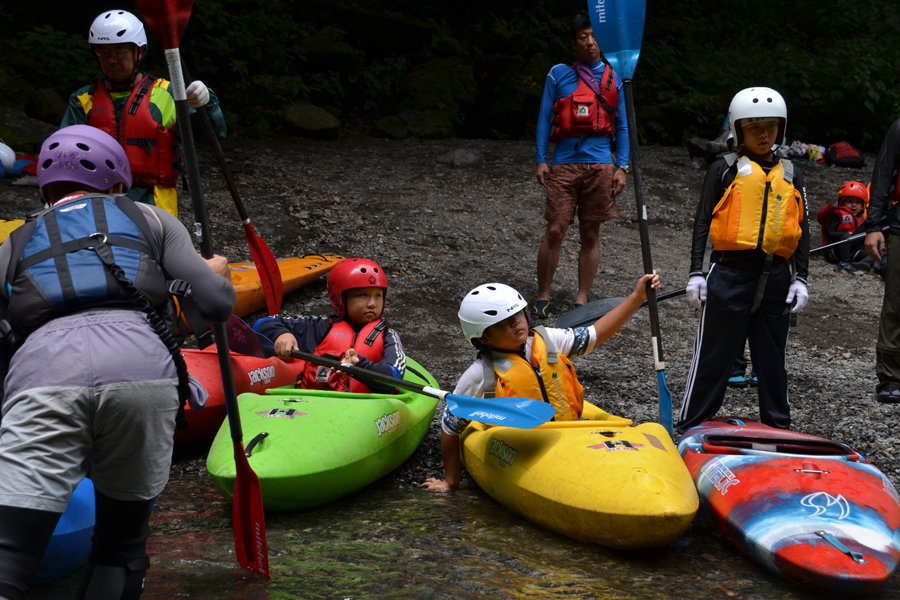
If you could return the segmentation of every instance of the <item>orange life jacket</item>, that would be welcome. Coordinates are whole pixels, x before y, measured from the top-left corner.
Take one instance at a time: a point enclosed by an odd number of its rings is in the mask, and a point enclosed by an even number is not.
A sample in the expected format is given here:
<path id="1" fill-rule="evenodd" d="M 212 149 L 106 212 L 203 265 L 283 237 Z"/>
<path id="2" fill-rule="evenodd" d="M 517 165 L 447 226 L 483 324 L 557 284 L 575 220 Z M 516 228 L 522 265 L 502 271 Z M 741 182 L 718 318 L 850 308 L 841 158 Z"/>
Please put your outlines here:
<path id="1" fill-rule="evenodd" d="M 573 366 L 566 356 L 560 354 L 543 326 L 533 328 L 534 335 L 532 343 L 531 362 L 526 360 L 518 354 L 509 352 L 483 351 L 481 355 L 484 371 L 484 383 L 485 397 L 518 397 L 542 400 L 551 403 L 556 409 L 555 421 L 577 420 L 581 417 L 583 406 L 583 388 L 578 380 Z"/>
<path id="2" fill-rule="evenodd" d="M 382 333 L 388 326 L 386 321 L 380 319 L 369 323 L 357 334 L 345 320 L 334 320 L 329 332 L 315 350 L 314 355 L 340 360 L 349 349 L 353 348 L 361 356 L 376 363 L 382 359 L 384 351 Z M 299 387 L 305 389 L 341 391 L 356 393 L 371 393 L 370 388 L 345 374 L 326 367 L 307 362 Z"/>
<path id="3" fill-rule="evenodd" d="M 737 174 L 714 209 L 710 229 L 710 236 L 714 251 L 731 251 L 748 250 L 760 247 L 767 254 L 773 254 L 787 258 L 792 256 L 798 245 L 802 234 L 801 225 L 805 212 L 801 194 L 793 187 L 793 165 L 788 161 L 781 161 L 766 174 L 761 166 L 744 156 L 737 163 Z M 763 207 L 766 207 L 766 221 L 762 223 Z"/>
<path id="4" fill-rule="evenodd" d="M 553 143 L 569 137 L 598 136 L 614 137 L 615 117 L 618 100 L 618 92 L 612 67 L 606 64 L 599 88 L 599 93 L 595 93 L 585 81 L 579 77 L 577 87 L 572 94 L 555 102 L 552 110 L 555 115 L 552 124 L 556 127 L 550 138 Z"/>
<path id="5" fill-rule="evenodd" d="M 855 216 L 848 207 L 844 206 L 827 205 L 818 212 L 817 220 L 822 228 L 823 240 L 822 245 L 829 244 L 827 237 L 827 227 L 828 223 L 834 215 L 839 215 L 840 221 L 837 232 L 847 232 L 852 234 L 865 220 L 861 212 L 860 216 Z"/>
<path id="6" fill-rule="evenodd" d="M 155 79 L 145 75 L 134 87 L 126 103 L 120 123 L 116 121 L 113 99 L 100 80 L 91 87 L 92 103 L 88 124 L 104 131 L 117 140 L 124 149 L 130 165 L 135 186 L 158 186 L 168 188 L 176 188 L 179 173 L 178 167 L 177 139 L 167 128 L 155 120 L 150 111 L 150 95 Z"/>

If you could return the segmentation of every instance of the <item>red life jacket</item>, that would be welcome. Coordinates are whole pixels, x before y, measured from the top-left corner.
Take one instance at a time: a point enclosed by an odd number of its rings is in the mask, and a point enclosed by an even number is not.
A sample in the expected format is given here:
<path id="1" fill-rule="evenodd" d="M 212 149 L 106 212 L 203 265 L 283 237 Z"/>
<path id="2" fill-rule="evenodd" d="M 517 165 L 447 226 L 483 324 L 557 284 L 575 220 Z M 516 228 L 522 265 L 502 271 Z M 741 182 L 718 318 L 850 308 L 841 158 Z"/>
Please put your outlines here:
<path id="1" fill-rule="evenodd" d="M 569 137 L 596 136 L 604 136 L 614 138 L 614 124 L 618 100 L 618 94 L 613 69 L 606 64 L 599 86 L 599 93 L 595 93 L 586 82 L 579 77 L 577 87 L 572 94 L 555 102 L 552 110 L 555 115 L 552 124 L 556 127 L 550 138 L 554 143 Z"/>
<path id="2" fill-rule="evenodd" d="M 833 216 L 838 215 L 841 220 L 837 229 L 838 232 L 847 232 L 851 234 L 864 222 L 864 217 L 854 215 L 848 207 L 844 206 L 827 205 L 818 212 L 817 220 L 822 228 L 823 240 L 822 245 L 829 244 L 827 237 L 827 225 Z"/>
<path id="3" fill-rule="evenodd" d="M 177 140 L 167 128 L 155 120 L 150 111 L 150 95 L 155 79 L 146 75 L 134 86 L 123 111 L 121 123 L 116 122 L 113 99 L 100 80 L 91 87 L 92 105 L 88 124 L 104 131 L 116 139 L 124 149 L 130 165 L 135 186 L 157 186 L 169 188 L 176 187 L 179 173 L 178 168 Z"/>
<path id="4" fill-rule="evenodd" d="M 379 319 L 368 324 L 357 334 L 345 320 L 333 321 L 331 329 L 316 349 L 314 355 L 340 360 L 349 349 L 353 348 L 361 356 L 373 362 L 381 361 L 384 353 L 383 338 L 382 333 L 388 326 L 386 321 Z M 305 389 L 341 391 L 356 393 L 371 393 L 370 388 L 345 374 L 336 372 L 330 368 L 307 362 L 299 387 Z"/>

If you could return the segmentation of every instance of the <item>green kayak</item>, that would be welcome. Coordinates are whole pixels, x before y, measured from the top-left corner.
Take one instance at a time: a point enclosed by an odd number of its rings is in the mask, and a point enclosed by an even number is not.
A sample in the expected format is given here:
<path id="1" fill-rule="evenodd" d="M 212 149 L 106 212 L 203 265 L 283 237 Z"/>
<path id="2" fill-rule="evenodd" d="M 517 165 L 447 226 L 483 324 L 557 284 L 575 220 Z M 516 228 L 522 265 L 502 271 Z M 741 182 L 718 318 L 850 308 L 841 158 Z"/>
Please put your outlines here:
<path id="1" fill-rule="evenodd" d="M 388 474 L 408 458 L 424 438 L 432 421 L 437 402 L 434 398 L 410 392 L 393 395 L 379 394 L 357 394 L 284 388 L 268 389 L 264 395 L 244 393 L 238 397 L 245 447 L 250 452 L 249 463 L 259 478 L 266 510 L 295 510 L 321 505 L 352 493 Z M 216 487 L 228 500 L 233 497 L 235 477 L 234 451 L 227 420 L 215 436 L 207 461 L 207 468 Z M 433 377 L 415 361 L 407 357 L 406 380 L 438 388 Z"/>

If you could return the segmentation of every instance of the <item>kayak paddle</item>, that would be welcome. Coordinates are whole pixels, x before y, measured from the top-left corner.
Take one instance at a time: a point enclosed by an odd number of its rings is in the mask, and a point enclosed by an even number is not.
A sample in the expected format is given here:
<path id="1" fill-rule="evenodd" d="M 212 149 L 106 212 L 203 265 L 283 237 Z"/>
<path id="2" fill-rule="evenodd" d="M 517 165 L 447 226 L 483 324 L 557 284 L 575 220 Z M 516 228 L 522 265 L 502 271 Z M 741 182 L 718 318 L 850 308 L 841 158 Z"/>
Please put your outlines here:
<path id="1" fill-rule="evenodd" d="M 560 315 L 553 327 L 566 328 L 581 327 L 591 325 L 621 303 L 625 298 L 605 298 L 591 302 Z M 864 240 L 867 234 L 864 232 L 852 235 L 843 240 L 822 246 L 810 251 L 811 256 L 823 253 L 829 250 Z M 686 294 L 686 288 L 673 291 L 656 296 L 657 302 L 684 295 Z M 889 230 L 890 226 L 885 226 L 881 231 L 886 234 Z M 648 306 L 647 300 L 640 307 Z"/>
<path id="2" fill-rule="evenodd" d="M 647 222 L 647 211 L 643 196 L 642 175 L 639 162 L 638 138 L 631 83 L 641 48 L 645 15 L 645 0 L 617 0 L 613 2 L 600 2 L 590 12 L 593 34 L 604 55 L 622 79 L 625 99 L 630 153 L 630 165 L 634 174 L 635 195 L 644 270 L 647 275 L 653 273 L 650 243 Z M 653 349 L 659 396 L 659 421 L 674 440 L 674 431 L 672 397 L 666 382 L 656 294 L 648 282 L 647 291 Z"/>
<path id="3" fill-rule="evenodd" d="M 238 192 L 220 144 L 205 109 L 197 111 L 206 137 L 214 152 L 220 170 L 235 204 L 243 225 L 246 239 L 264 291 L 268 313 L 272 316 L 276 315 L 280 308 L 283 296 L 283 282 L 278 264 L 271 250 L 265 242 L 257 235 Z M 182 66 L 185 78 L 185 85 L 189 86 L 192 80 L 182 59 Z"/>
<path id="4" fill-rule="evenodd" d="M 471 396 L 454 394 L 438 389 L 386 375 L 357 366 L 345 365 L 335 360 L 300 351 L 292 351 L 290 356 L 315 364 L 342 371 L 357 378 L 413 391 L 425 395 L 445 400 L 451 413 L 460 418 L 509 427 L 528 429 L 543 424 L 554 416 L 555 410 L 551 404 L 534 399 L 510 397 L 498 398 L 478 398 Z M 265 336 L 254 331 L 239 317 L 232 315 L 226 324 L 229 335 L 229 342 L 233 350 L 242 354 L 264 358 L 274 356 L 274 343 Z"/>
<path id="5" fill-rule="evenodd" d="M 244 450 L 227 334 L 224 323 L 213 323 L 213 332 L 215 339 L 235 457 L 236 473 L 233 507 L 235 550 L 239 565 L 268 579 L 269 570 L 262 496 L 258 478 L 249 465 Z M 190 15 L 193 0 L 136 0 L 136 4 L 147 24 L 164 48 L 171 80 L 169 90 L 175 101 L 176 117 L 180 132 L 195 218 L 196 232 L 203 257 L 208 259 L 214 256 L 208 218 L 202 197 L 200 176 L 196 157 L 178 45 Z"/>

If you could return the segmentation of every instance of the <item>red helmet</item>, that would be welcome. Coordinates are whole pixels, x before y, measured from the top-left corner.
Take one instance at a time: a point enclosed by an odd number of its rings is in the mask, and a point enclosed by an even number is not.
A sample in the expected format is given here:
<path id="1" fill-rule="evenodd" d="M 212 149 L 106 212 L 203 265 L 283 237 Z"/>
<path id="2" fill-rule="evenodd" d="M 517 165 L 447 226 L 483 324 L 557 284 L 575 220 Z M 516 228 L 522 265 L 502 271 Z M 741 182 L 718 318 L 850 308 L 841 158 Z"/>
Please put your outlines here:
<path id="1" fill-rule="evenodd" d="M 838 193 L 838 206 L 842 206 L 844 200 L 848 197 L 854 197 L 862 200 L 864 207 L 867 206 L 869 199 L 869 193 L 866 187 L 861 183 L 857 181 L 849 181 L 842 185 Z"/>
<path id="2" fill-rule="evenodd" d="M 386 299 L 388 284 L 386 276 L 382 268 L 373 261 L 359 258 L 343 259 L 329 271 L 327 282 L 327 288 L 334 311 L 338 318 L 345 318 L 345 303 L 344 292 L 351 288 L 378 287 L 384 288 L 384 295 Z"/>

